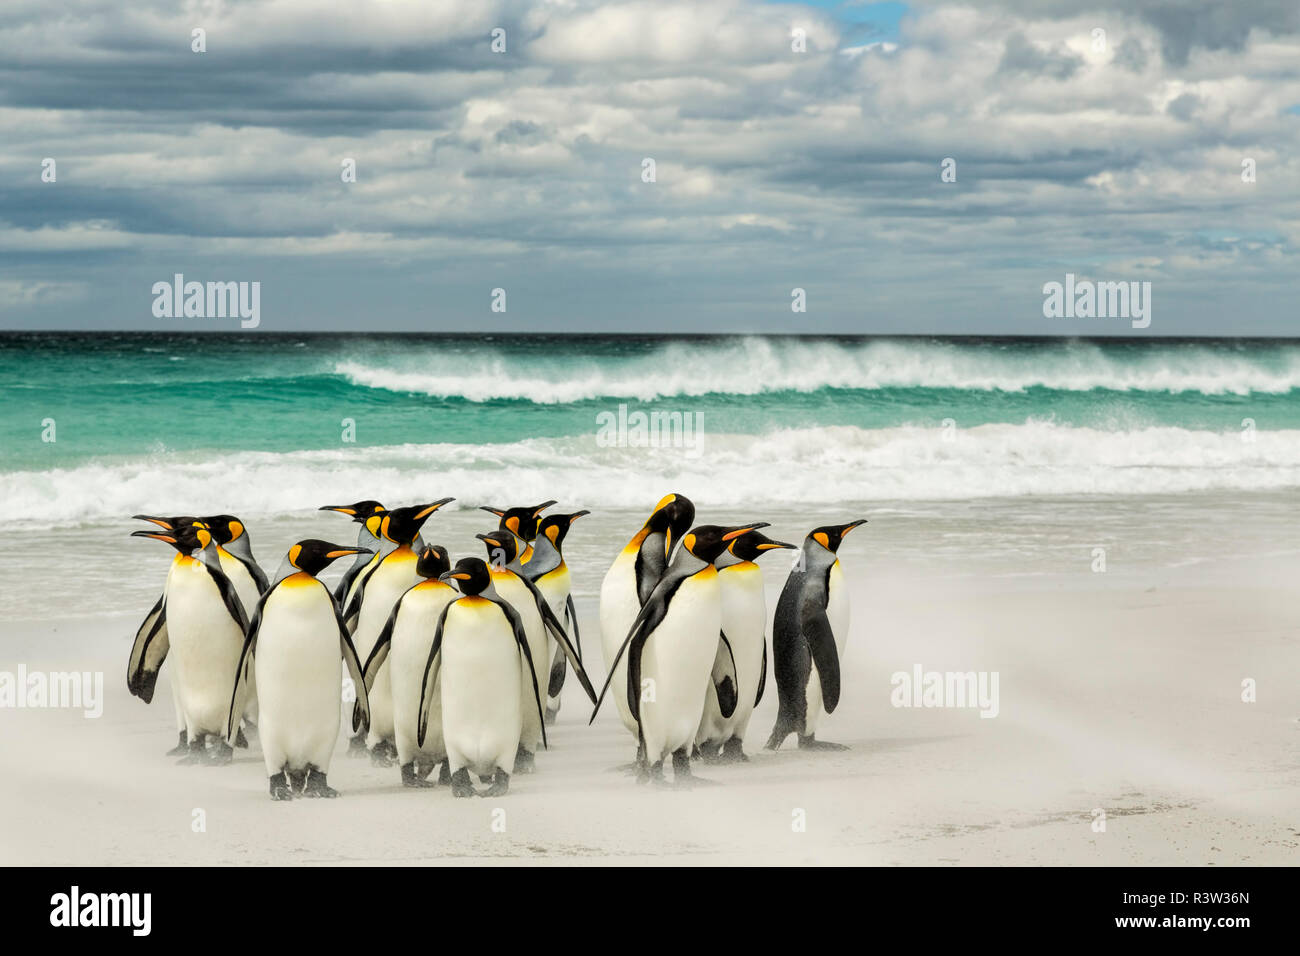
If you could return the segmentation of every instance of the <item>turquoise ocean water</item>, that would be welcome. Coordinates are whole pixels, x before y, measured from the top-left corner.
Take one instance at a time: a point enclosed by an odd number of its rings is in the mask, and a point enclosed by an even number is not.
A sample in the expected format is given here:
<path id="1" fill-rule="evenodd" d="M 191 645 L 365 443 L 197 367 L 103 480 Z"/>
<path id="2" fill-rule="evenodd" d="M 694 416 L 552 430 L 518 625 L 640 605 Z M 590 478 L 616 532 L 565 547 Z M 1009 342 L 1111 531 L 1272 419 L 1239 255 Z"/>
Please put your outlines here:
<path id="1" fill-rule="evenodd" d="M 640 507 L 667 486 L 690 486 L 701 500 L 719 504 L 951 499 L 1025 495 L 1169 493 L 1211 490 L 1276 490 L 1300 486 L 1300 342 L 746 337 L 709 337 L 50 334 L 0 334 L 0 495 L 7 503 L 0 524 L 34 507 L 54 523 L 114 520 L 141 508 L 162 510 L 216 495 L 229 511 L 276 514 L 355 497 L 420 498 L 429 487 L 472 486 L 485 496 L 540 500 L 574 488 L 593 506 Z M 690 447 L 609 446 L 600 440 L 600 415 L 629 411 L 683 413 L 693 425 Z"/>

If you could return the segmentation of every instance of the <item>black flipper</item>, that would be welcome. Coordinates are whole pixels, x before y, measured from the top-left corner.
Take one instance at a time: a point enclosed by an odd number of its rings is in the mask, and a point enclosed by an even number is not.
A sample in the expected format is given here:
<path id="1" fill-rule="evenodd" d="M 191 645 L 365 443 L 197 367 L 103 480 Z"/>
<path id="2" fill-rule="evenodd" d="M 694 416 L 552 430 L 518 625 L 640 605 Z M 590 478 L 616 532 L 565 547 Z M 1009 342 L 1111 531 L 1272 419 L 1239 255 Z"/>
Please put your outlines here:
<path id="1" fill-rule="evenodd" d="M 205 568 L 216 585 L 228 612 L 243 633 L 247 633 L 249 622 L 248 616 L 234 587 L 227 576 L 219 570 L 204 563 Z"/>
<path id="2" fill-rule="evenodd" d="M 522 621 L 517 612 L 504 600 L 493 600 L 496 605 L 501 608 L 512 628 L 515 639 L 528 665 L 539 721 L 541 725 L 543 745 L 549 749 L 545 727 L 544 707 L 535 669 Z M 546 608 L 546 602 L 538 595 L 541 605 Z"/>
<path id="3" fill-rule="evenodd" d="M 275 589 L 271 588 L 261 596 L 252 618 L 245 630 L 245 640 L 238 663 L 228 719 L 226 738 L 230 739 L 235 736 L 244 710 L 244 703 L 243 695 L 254 659 L 255 647 L 265 604 Z"/>
<path id="4" fill-rule="evenodd" d="M 732 717 L 738 704 L 738 676 L 733 651 L 725 633 L 721 632 L 711 676 L 717 697 L 720 713 L 723 718 Z"/>
<path id="5" fill-rule="evenodd" d="M 596 693 L 582 665 L 581 659 L 560 622 L 535 584 L 521 575 L 516 575 L 529 590 L 533 597 L 545 625 L 568 658 L 581 685 L 593 703 L 597 702 Z"/>
<path id="6" fill-rule="evenodd" d="M 267 590 L 269 583 L 267 576 L 263 570 L 254 559 L 245 560 L 236 555 L 232 555 L 243 564 L 256 584 L 259 594 L 263 593 Z"/>
<path id="7" fill-rule="evenodd" d="M 140 698 L 147 704 L 151 702 L 160 669 L 169 651 L 169 640 L 166 619 L 165 594 L 158 599 L 137 631 L 128 661 L 127 684 L 129 692 Z"/>
<path id="8" fill-rule="evenodd" d="M 440 662 L 439 657 L 445 622 L 450 610 L 460 599 L 451 602 L 443 609 L 437 624 L 433 641 L 425 668 L 418 714 L 417 745 L 423 747 L 427 731 L 429 718 L 428 709 L 433 697 L 433 690 L 436 684 Z"/>
<path id="9" fill-rule="evenodd" d="M 760 673 L 758 680 L 756 695 L 754 705 L 756 708 L 762 699 L 765 688 L 768 663 L 767 646 L 766 638 L 764 639 L 763 646 L 763 650 Z"/>
<path id="10" fill-rule="evenodd" d="M 352 729 L 354 733 L 363 729 L 368 730 L 370 725 L 370 711 L 367 688 L 361 663 L 346 626 L 326 588 L 335 616 L 340 638 L 341 653 L 354 685 L 356 696 L 352 718 Z"/>
<path id="11" fill-rule="evenodd" d="M 821 684 L 823 705 L 827 714 L 833 713 L 838 703 L 840 692 L 840 673 L 837 648 L 833 632 L 824 609 L 806 607 L 802 616 L 803 632 L 807 641 L 812 661 L 817 670 Z"/>
<path id="12" fill-rule="evenodd" d="M 547 693 L 549 698 L 558 698 L 562 690 L 567 672 L 567 657 L 562 653 L 557 655 L 552 665 L 550 673 Z"/>
<path id="13" fill-rule="evenodd" d="M 364 680 L 367 690 L 372 688 L 378 672 L 387 658 L 391 649 L 391 642 L 392 634 L 403 600 L 399 598 L 380 633 L 363 669 Z"/>
<path id="14" fill-rule="evenodd" d="M 579 658 L 581 660 L 582 651 L 580 634 L 576 609 L 572 597 L 571 592 L 566 598 L 565 614 L 568 627 L 572 634 L 573 642 Z"/>

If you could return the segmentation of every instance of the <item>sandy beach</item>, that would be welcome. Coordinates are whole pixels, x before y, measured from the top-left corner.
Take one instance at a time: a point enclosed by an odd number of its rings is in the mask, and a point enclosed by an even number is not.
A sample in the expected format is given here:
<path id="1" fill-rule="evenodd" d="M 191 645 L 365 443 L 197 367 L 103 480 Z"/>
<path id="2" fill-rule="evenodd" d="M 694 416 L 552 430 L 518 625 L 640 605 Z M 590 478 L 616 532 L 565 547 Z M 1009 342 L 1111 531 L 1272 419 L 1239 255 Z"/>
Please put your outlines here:
<path id="1" fill-rule="evenodd" d="M 1028 569 L 988 541 L 967 542 L 957 552 L 900 543 L 960 539 L 960 518 L 891 520 L 886 508 L 842 555 L 855 595 L 842 703 L 819 735 L 852 748 L 842 754 L 760 750 L 773 721 L 776 699 L 768 693 L 750 726 L 746 766 L 697 766 L 711 785 L 685 791 L 638 787 L 622 770 L 634 748 L 611 708 L 588 728 L 589 706 L 572 685 L 536 775 L 515 777 L 507 798 L 458 801 L 447 791 L 404 791 L 397 772 L 337 753 L 329 780 L 344 793 L 340 800 L 272 804 L 256 743 L 225 768 L 176 766 L 163 752 L 175 741 L 168 691 L 161 683 L 152 707 L 127 695 L 122 675 L 137 612 L 22 623 L 6 642 L 3 669 L 103 670 L 106 698 L 100 719 L 57 709 L 3 711 L 0 862 L 15 864 L 423 864 L 522 863 L 1239 865 L 1294 863 L 1300 840 L 1295 814 L 1300 703 L 1294 678 L 1300 615 L 1293 596 L 1300 560 L 1295 553 L 1261 553 L 1254 531 L 1269 526 L 1276 541 L 1295 534 L 1268 512 L 1284 502 L 1265 498 L 1222 516 L 1214 554 L 1189 562 L 1147 555 L 1134 566 L 1112 553 L 1107 573 L 1093 573 L 1089 549 L 1062 548 L 1062 559 Z M 982 719 L 976 709 L 894 707 L 892 674 L 926 670 L 998 673 L 998 716 Z M 594 594 L 604 570 L 596 556 L 626 515 L 596 519 L 573 561 L 588 654 L 598 661 Z M 1173 504 L 1091 503 L 1102 528 L 1107 517 L 1161 554 L 1130 513 L 1166 522 Z M 770 615 L 785 572 L 775 563 L 765 571 Z M 463 511 L 447 519 L 451 539 L 478 520 Z M 1073 504 L 1043 502 L 1036 509 L 1067 517 Z M 1256 681 L 1257 702 L 1242 702 L 1242 680 Z M 774 523 L 777 536 L 798 534 L 793 524 Z"/>

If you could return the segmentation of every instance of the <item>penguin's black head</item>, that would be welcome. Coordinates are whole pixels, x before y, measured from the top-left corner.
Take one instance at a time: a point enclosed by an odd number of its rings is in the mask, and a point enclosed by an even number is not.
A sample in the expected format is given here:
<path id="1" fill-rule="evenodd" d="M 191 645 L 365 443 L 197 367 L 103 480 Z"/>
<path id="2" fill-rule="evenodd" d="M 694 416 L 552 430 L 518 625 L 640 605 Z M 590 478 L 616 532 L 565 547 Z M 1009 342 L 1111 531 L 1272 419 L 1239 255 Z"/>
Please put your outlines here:
<path id="1" fill-rule="evenodd" d="M 208 527 L 219 545 L 224 545 L 236 540 L 245 534 L 246 530 L 241 520 L 233 515 L 215 515 L 196 519 Z"/>
<path id="2" fill-rule="evenodd" d="M 518 552 L 518 546 L 514 535 L 500 529 L 491 533 L 475 535 L 479 540 L 483 541 L 487 550 L 489 562 L 495 566 L 505 566 L 514 561 Z"/>
<path id="3" fill-rule="evenodd" d="M 167 517 L 138 514 L 132 516 L 135 519 L 148 521 L 168 531 L 181 526 L 188 526 L 202 519 L 192 516 L 175 516 Z"/>
<path id="4" fill-rule="evenodd" d="M 499 529 L 509 530 L 524 540 L 530 542 L 535 538 L 538 531 L 538 520 L 541 512 L 557 503 L 553 500 L 549 500 L 535 506 L 526 506 L 501 509 L 490 506 L 481 506 L 480 510 L 486 511 L 499 517 Z"/>
<path id="5" fill-rule="evenodd" d="M 674 545 L 690 528 L 695 516 L 694 504 L 686 497 L 675 493 L 671 493 L 659 501 L 645 526 L 651 532 L 664 533 L 666 537 L 665 546 L 666 553 L 670 554 Z"/>
<path id="6" fill-rule="evenodd" d="M 350 516 L 356 523 L 363 523 L 369 518 L 375 515 L 384 513 L 386 509 L 380 502 L 373 500 L 363 500 L 350 505 L 328 506 L 322 506 L 319 510 L 336 512 Z"/>
<path id="7" fill-rule="evenodd" d="M 417 562 L 417 574 L 424 579 L 437 579 L 450 568 L 449 556 L 445 548 L 435 545 L 428 545 L 420 555 Z"/>
<path id="8" fill-rule="evenodd" d="M 204 550 L 212 540 L 212 534 L 196 519 L 191 519 L 166 531 L 158 532 L 141 530 L 133 532 L 131 536 L 147 537 L 169 544 L 180 554 L 192 556 L 194 552 Z"/>
<path id="9" fill-rule="evenodd" d="M 554 546 L 559 549 L 573 522 L 583 516 L 590 514 L 586 509 L 572 514 L 560 514 L 548 516 L 541 520 L 538 527 L 538 534 L 549 539 Z"/>
<path id="10" fill-rule="evenodd" d="M 728 527 L 709 525 L 698 526 L 685 535 L 682 540 L 682 546 L 690 553 L 699 559 L 711 564 L 726 548 L 732 541 L 753 530 L 768 526 L 767 522 L 753 522 L 742 526 Z"/>
<path id="11" fill-rule="evenodd" d="M 769 550 L 778 549 L 795 549 L 796 545 L 770 539 L 757 530 L 752 530 L 733 539 L 725 549 L 739 559 L 752 562 Z"/>
<path id="12" fill-rule="evenodd" d="M 815 529 L 807 536 L 833 554 L 837 552 L 845 536 L 852 530 L 860 525 L 867 523 L 867 519 L 858 519 L 844 525 L 832 526 L 823 526 Z"/>
<path id="13" fill-rule="evenodd" d="M 444 505 L 456 499 L 448 497 L 432 503 L 394 509 L 388 512 L 381 521 L 381 530 L 389 539 L 401 545 L 410 545 L 419 533 L 422 526 L 431 515 Z"/>
<path id="14" fill-rule="evenodd" d="M 287 559 L 292 566 L 313 576 L 318 574 L 331 563 L 338 558 L 350 555 L 372 553 L 370 549 L 334 544 L 318 539 L 304 539 L 291 547 L 287 554 Z"/>
<path id="15" fill-rule="evenodd" d="M 440 576 L 440 580 L 447 581 L 453 581 L 462 593 L 468 596 L 478 595 L 490 585 L 491 579 L 487 565 L 479 558 L 467 557 L 459 560 L 453 570 L 445 572 Z"/>

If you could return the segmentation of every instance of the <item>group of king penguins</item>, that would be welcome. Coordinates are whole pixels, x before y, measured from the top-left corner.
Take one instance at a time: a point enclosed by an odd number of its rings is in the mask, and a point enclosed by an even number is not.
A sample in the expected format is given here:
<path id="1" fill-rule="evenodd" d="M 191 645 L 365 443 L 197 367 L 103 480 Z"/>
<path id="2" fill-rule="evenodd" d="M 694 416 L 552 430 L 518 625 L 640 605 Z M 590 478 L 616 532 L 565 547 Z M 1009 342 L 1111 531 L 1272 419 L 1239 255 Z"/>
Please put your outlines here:
<path id="1" fill-rule="evenodd" d="M 691 784 L 690 760 L 745 761 L 742 743 L 754 709 L 763 696 L 768 666 L 765 597 L 757 559 L 768 550 L 796 548 L 763 536 L 764 521 L 735 526 L 694 525 L 695 507 L 684 495 L 665 496 L 606 573 L 600 593 L 601 638 L 609 674 L 598 696 L 585 668 L 563 544 L 571 525 L 589 512 L 542 515 L 555 501 L 524 507 L 483 507 L 497 518 L 497 528 L 477 536 L 488 556 L 452 559 L 445 547 L 424 543 L 422 527 L 449 499 L 390 510 L 374 499 L 319 509 L 348 515 L 359 527 L 355 546 L 304 538 L 289 549 L 272 579 L 256 563 L 245 524 L 234 516 L 133 516 L 157 527 L 132 533 L 164 542 L 176 550 L 161 594 L 138 629 L 128 662 L 128 691 L 150 703 L 161 667 L 168 658 L 179 741 L 169 753 L 187 763 L 226 764 L 248 742 L 244 729 L 256 728 L 273 800 L 338 796 L 327 780 L 345 702 L 352 704 L 350 752 L 385 767 L 397 763 L 405 787 L 449 786 L 456 797 L 507 794 L 512 773 L 532 773 L 570 668 L 597 712 L 611 686 L 623 723 L 637 740 L 637 780 L 664 783 L 664 762 L 671 755 L 675 786 Z M 834 711 L 840 692 L 839 660 L 848 632 L 849 602 L 835 555 L 844 536 L 864 520 L 809 532 L 776 607 L 772 646 L 779 707 L 767 748 L 776 749 L 794 732 L 802 749 L 840 748 L 815 738 L 819 716 Z M 353 559 L 332 593 L 317 575 L 340 557 Z M 350 678 L 340 689 L 340 657 Z"/>

